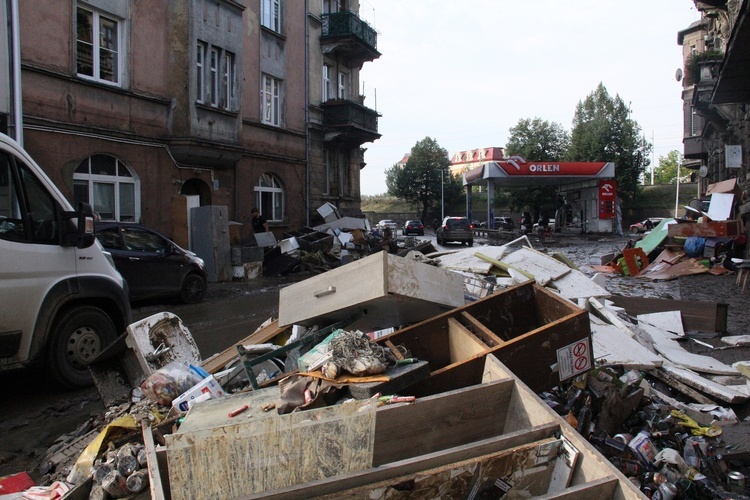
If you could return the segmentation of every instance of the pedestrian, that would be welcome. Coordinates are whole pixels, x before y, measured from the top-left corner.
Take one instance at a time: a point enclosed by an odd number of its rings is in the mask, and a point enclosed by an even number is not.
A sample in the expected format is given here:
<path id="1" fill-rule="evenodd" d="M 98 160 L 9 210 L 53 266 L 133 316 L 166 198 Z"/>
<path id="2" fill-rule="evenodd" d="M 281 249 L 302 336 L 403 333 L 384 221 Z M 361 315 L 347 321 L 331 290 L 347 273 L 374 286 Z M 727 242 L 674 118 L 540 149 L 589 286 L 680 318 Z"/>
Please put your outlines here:
<path id="1" fill-rule="evenodd" d="M 254 207 L 251 211 L 252 222 L 253 230 L 255 234 L 261 233 L 269 231 L 268 224 L 267 220 L 261 215 L 258 208 Z"/>

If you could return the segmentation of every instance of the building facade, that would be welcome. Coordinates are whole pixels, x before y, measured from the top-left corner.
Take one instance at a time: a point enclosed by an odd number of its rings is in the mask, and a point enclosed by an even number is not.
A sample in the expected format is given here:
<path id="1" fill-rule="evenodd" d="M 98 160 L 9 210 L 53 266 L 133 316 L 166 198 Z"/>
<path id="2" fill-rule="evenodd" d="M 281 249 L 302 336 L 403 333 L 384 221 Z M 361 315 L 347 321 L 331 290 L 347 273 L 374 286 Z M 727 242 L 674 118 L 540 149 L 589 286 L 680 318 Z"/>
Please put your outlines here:
<path id="1" fill-rule="evenodd" d="M 258 206 L 276 234 L 308 224 L 316 207 L 329 200 L 350 214 L 359 213 L 359 169 L 364 166 L 361 144 L 377 139 L 377 113 L 366 109 L 357 90 L 360 64 L 377 57 L 375 32 L 363 23 L 356 24 L 358 2 L 305 2 L 277 0 L 160 0 L 149 2 L 114 0 L 62 1 L 24 0 L 18 4 L 24 146 L 72 202 L 88 201 L 103 220 L 137 221 L 168 234 L 174 233 L 173 198 L 194 195 L 201 205 L 226 205 L 229 219 L 248 224 L 252 207 Z M 321 81 L 324 62 L 329 60 L 335 71 L 346 75 L 338 101 L 350 107 L 337 122 L 338 113 L 327 113 Z M 365 58 L 352 40 L 354 28 L 332 38 L 326 27 L 326 9 L 348 18 L 359 32 L 369 28 L 372 48 Z M 341 189 L 326 188 L 328 150 L 336 165 L 351 165 L 336 171 Z M 355 104 L 357 111 L 370 117 L 368 133 L 360 134 L 350 117 Z"/>
<path id="2" fill-rule="evenodd" d="M 684 104 L 684 165 L 693 170 L 699 184 L 699 196 L 705 195 L 710 184 L 731 180 L 737 184 L 734 217 L 738 219 L 750 213 L 750 172 L 747 159 L 750 146 L 750 37 L 749 0 L 722 0 L 700 1 L 694 0 L 695 7 L 701 12 L 701 19 L 678 33 L 678 42 L 683 48 L 684 72 L 678 73 L 683 85 L 682 95 Z"/>

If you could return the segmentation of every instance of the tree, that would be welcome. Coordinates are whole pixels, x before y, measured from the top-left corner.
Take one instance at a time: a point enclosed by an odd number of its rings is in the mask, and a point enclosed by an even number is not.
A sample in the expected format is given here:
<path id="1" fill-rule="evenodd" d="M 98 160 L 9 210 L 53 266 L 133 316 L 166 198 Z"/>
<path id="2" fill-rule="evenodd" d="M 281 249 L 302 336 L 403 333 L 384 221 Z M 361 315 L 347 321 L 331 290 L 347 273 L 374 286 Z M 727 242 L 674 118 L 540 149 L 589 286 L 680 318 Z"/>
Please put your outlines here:
<path id="1" fill-rule="evenodd" d="M 675 184 L 677 180 L 678 166 L 682 160 L 680 152 L 676 150 L 673 150 L 668 153 L 666 157 L 662 156 L 659 157 L 659 166 L 654 169 L 654 184 Z M 686 182 L 689 177 L 689 172 L 684 170 L 680 172 L 680 182 Z"/>
<path id="2" fill-rule="evenodd" d="M 614 161 L 619 195 L 625 200 L 632 200 L 637 196 L 640 178 L 650 162 L 648 158 L 653 146 L 642 138 L 640 126 L 630 118 L 630 109 L 617 94 L 613 99 L 609 94 L 602 83 L 582 101 L 577 104 L 573 122 L 570 147 L 566 156 L 569 161 Z"/>
<path id="3" fill-rule="evenodd" d="M 410 156 L 405 166 L 395 165 L 386 171 L 386 183 L 389 194 L 403 199 L 422 210 L 421 220 L 425 221 L 430 210 L 440 207 L 441 198 L 447 206 L 453 203 L 461 193 L 462 188 L 460 180 L 453 177 L 450 172 L 450 162 L 447 150 L 441 147 L 434 138 L 426 137 L 412 147 Z"/>
<path id="4" fill-rule="evenodd" d="M 560 124 L 543 120 L 536 117 L 532 119 L 520 119 L 516 126 L 509 128 L 510 136 L 506 144 L 505 151 L 507 156 L 519 155 L 528 161 L 554 161 L 562 159 L 565 155 L 570 143 L 569 135 Z M 542 210 L 554 211 L 556 207 L 556 188 L 552 186 L 536 186 L 531 184 L 525 187 L 510 189 L 506 193 L 500 192 L 495 196 L 495 203 L 505 202 L 509 204 L 512 209 L 520 211 L 525 206 L 532 207 L 533 215 L 537 218 Z"/>

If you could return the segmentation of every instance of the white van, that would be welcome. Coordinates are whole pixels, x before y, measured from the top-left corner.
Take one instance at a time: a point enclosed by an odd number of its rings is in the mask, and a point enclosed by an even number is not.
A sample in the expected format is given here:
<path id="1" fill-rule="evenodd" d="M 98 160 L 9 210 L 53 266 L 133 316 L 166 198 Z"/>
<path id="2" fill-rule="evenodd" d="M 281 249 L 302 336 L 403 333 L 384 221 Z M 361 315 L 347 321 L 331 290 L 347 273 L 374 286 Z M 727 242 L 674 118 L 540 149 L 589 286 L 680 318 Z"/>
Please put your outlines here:
<path id="1" fill-rule="evenodd" d="M 77 213 L 43 171 L 17 143 L 6 135 L 0 134 L 0 372 L 42 364 L 58 382 L 70 388 L 88 385 L 92 382 L 87 364 L 121 333 L 131 321 L 131 311 L 125 282 L 114 266 L 111 257 L 105 254 L 93 235 L 93 214 L 89 205 L 81 204 Z"/>

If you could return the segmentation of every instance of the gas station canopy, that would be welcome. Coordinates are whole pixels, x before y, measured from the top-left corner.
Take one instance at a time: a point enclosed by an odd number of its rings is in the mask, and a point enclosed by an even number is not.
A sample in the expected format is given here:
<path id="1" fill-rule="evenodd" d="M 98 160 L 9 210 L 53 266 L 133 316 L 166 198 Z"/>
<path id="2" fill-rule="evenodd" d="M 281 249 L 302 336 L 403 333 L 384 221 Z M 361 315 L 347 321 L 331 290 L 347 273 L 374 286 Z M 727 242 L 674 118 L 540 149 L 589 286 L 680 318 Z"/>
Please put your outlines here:
<path id="1" fill-rule="evenodd" d="M 463 185 L 482 185 L 489 181 L 503 186 L 548 185 L 562 186 L 568 184 L 615 178 L 615 166 L 613 162 L 542 162 L 536 161 L 528 162 L 517 155 L 503 160 L 494 160 L 468 170 L 463 175 Z"/>

